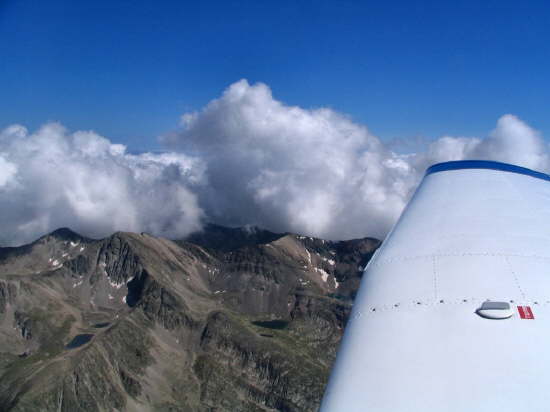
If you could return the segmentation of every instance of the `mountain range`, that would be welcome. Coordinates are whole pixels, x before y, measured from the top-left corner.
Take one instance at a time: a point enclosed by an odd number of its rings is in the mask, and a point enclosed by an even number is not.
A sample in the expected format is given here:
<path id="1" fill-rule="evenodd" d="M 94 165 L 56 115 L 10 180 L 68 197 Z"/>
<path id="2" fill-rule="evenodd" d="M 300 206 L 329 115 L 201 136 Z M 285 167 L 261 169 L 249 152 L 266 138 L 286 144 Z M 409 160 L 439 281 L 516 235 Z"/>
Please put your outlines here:
<path id="1" fill-rule="evenodd" d="M 335 354 L 364 268 L 381 241 L 370 238 L 336 242 L 293 234 L 279 234 L 253 227 L 235 228 L 207 225 L 203 231 L 180 240 L 169 240 L 142 233 L 116 233 L 104 239 L 89 239 L 68 229 L 59 229 L 27 245 L 0 249 L 0 411 L 182 411 L 314 411 L 318 408 Z"/>

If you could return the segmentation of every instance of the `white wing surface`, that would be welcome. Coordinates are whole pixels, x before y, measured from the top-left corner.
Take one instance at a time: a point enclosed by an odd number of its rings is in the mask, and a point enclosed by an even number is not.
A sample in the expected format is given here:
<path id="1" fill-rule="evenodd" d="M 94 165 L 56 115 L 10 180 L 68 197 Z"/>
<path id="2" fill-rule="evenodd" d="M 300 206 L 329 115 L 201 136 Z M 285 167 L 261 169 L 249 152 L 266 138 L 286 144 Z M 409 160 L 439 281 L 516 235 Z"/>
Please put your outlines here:
<path id="1" fill-rule="evenodd" d="M 366 269 L 321 407 L 321 412 L 488 411 L 550 411 L 550 176 L 508 164 L 485 161 L 460 161 L 439 164 L 431 167 L 400 219 Z"/>

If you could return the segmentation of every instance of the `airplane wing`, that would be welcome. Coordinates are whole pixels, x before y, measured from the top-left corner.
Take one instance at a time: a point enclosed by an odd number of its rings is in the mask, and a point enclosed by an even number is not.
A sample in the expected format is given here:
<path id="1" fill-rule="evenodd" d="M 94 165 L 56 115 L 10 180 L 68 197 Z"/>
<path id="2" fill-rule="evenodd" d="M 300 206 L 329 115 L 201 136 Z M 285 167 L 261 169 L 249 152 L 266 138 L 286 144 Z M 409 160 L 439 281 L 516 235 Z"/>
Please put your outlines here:
<path id="1" fill-rule="evenodd" d="M 324 412 L 484 411 L 550 411 L 550 176 L 517 166 L 489 161 L 456 161 L 433 165 L 428 169 L 422 182 L 397 223 L 367 267 L 346 329 L 320 410 Z"/>

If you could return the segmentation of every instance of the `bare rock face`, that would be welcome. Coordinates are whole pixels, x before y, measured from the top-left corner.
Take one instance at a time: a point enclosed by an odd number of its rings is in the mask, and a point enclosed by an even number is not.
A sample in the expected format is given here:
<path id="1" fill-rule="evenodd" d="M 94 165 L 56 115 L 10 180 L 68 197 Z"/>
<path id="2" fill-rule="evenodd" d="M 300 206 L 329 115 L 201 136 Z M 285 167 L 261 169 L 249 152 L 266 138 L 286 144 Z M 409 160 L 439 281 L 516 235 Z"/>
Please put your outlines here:
<path id="1" fill-rule="evenodd" d="M 255 228 L 227 228 L 211 225 L 186 240 L 171 241 L 143 234 L 118 233 L 101 240 L 87 239 L 67 229 L 60 229 L 20 248 L 0 248 L 0 411 L 316 411 L 364 268 L 380 242 L 369 238 L 340 242 L 334 242 L 291 234 L 277 234 Z"/>

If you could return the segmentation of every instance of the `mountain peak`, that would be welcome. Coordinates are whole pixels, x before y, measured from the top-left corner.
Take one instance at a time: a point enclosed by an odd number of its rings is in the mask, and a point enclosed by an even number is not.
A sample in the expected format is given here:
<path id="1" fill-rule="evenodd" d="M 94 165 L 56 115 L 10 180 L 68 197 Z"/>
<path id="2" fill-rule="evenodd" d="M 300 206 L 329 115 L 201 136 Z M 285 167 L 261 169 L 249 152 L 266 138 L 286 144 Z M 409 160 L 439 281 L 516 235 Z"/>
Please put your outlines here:
<path id="1" fill-rule="evenodd" d="M 247 225 L 242 227 L 227 227 L 215 224 L 207 223 L 201 231 L 192 233 L 182 240 L 207 248 L 223 252 L 227 252 L 238 249 L 242 247 L 268 243 L 276 240 L 284 236 L 284 234 L 276 233 L 251 225 Z"/>
<path id="2" fill-rule="evenodd" d="M 79 240 L 84 239 L 84 237 L 77 233 L 66 227 L 64 227 L 55 230 L 46 236 L 54 237 L 61 240 Z"/>

